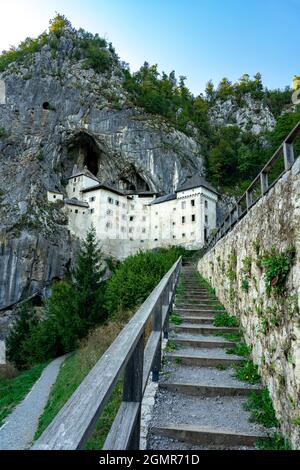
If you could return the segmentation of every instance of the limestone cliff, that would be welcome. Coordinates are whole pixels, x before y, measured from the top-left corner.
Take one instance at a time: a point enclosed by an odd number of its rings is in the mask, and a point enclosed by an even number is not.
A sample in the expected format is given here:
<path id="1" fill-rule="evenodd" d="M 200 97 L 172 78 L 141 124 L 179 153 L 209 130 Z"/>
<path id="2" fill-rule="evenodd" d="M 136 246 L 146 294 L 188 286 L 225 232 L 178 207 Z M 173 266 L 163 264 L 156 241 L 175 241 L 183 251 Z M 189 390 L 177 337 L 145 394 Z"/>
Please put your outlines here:
<path id="1" fill-rule="evenodd" d="M 108 72 L 97 73 L 87 65 L 72 33 L 55 38 L 55 50 L 51 45 L 51 36 L 39 51 L 26 56 L 21 62 L 11 63 L 0 75 L 0 82 L 5 90 L 5 96 L 0 105 L 0 309 L 6 308 L 36 292 L 44 292 L 54 278 L 62 278 L 73 255 L 73 243 L 67 229 L 67 221 L 59 206 L 48 205 L 45 192 L 49 188 L 64 191 L 65 182 L 75 164 L 79 166 L 86 165 L 101 181 L 127 188 L 131 187 L 161 191 L 170 191 L 196 172 L 202 172 L 203 165 L 199 143 L 173 128 L 161 118 L 149 115 L 133 106 L 122 86 L 122 75 L 119 61 L 113 52 L 109 52 L 112 65 Z"/>

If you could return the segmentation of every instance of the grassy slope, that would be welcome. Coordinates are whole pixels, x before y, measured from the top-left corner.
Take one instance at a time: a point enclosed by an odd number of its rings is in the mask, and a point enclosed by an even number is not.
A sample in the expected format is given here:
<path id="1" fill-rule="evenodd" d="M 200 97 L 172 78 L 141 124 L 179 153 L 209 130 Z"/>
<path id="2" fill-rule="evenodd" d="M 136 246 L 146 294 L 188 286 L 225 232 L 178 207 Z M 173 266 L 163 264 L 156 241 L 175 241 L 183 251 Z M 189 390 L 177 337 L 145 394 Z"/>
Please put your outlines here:
<path id="1" fill-rule="evenodd" d="M 39 437 L 77 388 L 84 378 L 117 336 L 128 320 L 128 317 L 118 322 L 111 322 L 98 328 L 92 332 L 88 338 L 82 342 L 81 347 L 69 357 L 65 361 L 60 370 L 57 380 L 53 386 L 46 406 L 44 412 L 39 421 L 38 429 L 36 433 L 35 438 Z M 122 397 L 122 383 L 120 382 L 115 389 L 110 400 L 101 416 L 94 432 L 87 443 L 86 448 L 91 449 L 101 449 L 111 425 L 118 410 Z"/>
<path id="2" fill-rule="evenodd" d="M 40 364 L 30 369 L 20 373 L 14 378 L 4 378 L 0 377 L 0 426 L 7 415 L 8 416 L 16 405 L 25 397 L 30 390 L 34 384 L 39 378 L 46 364 Z"/>

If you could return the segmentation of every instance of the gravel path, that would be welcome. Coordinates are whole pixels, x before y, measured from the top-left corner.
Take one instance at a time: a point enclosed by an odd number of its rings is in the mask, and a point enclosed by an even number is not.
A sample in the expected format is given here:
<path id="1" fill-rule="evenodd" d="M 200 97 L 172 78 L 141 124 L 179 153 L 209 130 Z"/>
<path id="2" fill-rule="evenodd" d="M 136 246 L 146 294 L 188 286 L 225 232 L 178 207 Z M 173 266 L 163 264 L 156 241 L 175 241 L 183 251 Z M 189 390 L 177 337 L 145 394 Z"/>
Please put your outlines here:
<path id="1" fill-rule="evenodd" d="M 28 394 L 23 400 L 7 418 L 5 422 L 0 429 L 0 450 L 23 450 L 29 448 L 33 440 L 38 425 L 38 421 L 46 405 L 51 388 L 57 377 L 60 367 L 66 356 L 62 356 L 51 362 L 44 370 L 41 376 Z"/>

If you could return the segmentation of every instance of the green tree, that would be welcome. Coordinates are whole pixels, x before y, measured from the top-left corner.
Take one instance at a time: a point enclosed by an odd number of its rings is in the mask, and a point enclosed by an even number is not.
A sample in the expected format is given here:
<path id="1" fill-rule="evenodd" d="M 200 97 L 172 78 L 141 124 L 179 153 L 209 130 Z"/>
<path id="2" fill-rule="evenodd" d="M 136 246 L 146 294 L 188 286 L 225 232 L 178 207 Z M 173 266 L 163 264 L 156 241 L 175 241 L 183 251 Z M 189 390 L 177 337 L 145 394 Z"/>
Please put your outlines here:
<path id="1" fill-rule="evenodd" d="M 96 235 L 96 229 L 92 226 L 77 255 L 76 264 L 73 274 L 73 283 L 76 293 L 77 311 L 82 321 L 88 328 L 102 321 L 105 315 L 105 311 L 103 305 L 105 283 L 101 281 L 105 271 L 102 267 L 102 255 Z"/>
<path id="2" fill-rule="evenodd" d="M 66 17 L 66 16 L 56 12 L 56 14 L 54 18 L 49 21 L 50 26 L 49 27 L 49 32 L 55 34 L 63 34 L 63 32 L 67 29 L 72 29 L 72 27 L 71 23 Z"/>
<path id="3" fill-rule="evenodd" d="M 25 302 L 19 307 L 17 311 L 14 325 L 8 337 L 6 342 L 7 354 L 8 359 L 12 362 L 19 368 L 23 368 L 27 365 L 26 344 L 26 339 L 30 337 L 33 331 L 36 327 L 38 323 L 38 319 L 36 315 L 31 302 Z"/>

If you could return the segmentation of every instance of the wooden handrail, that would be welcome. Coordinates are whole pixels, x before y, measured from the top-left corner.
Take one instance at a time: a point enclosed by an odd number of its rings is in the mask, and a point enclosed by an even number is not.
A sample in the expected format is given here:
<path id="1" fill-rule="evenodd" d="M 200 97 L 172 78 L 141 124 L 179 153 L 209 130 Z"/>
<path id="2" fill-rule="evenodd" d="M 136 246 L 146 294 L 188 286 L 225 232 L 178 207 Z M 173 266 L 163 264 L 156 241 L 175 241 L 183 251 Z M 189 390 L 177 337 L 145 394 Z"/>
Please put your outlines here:
<path id="1" fill-rule="evenodd" d="M 51 423 L 32 447 L 32 450 L 69 450 L 82 449 L 95 426 L 120 377 L 124 375 L 123 400 L 103 448 L 113 450 L 139 449 L 141 403 L 146 385 L 151 371 L 154 380 L 158 380 L 158 375 L 161 365 L 161 338 L 168 335 L 168 317 L 173 304 L 177 284 L 182 264 L 181 256 L 152 292 L 79 386 Z M 152 318 L 153 330 L 144 346 L 145 326 Z"/>
<path id="2" fill-rule="evenodd" d="M 295 161 L 293 143 L 300 133 L 300 120 L 284 141 L 278 148 L 260 172 L 251 183 L 245 192 L 238 201 L 236 205 L 223 219 L 218 229 L 204 247 L 202 253 L 204 254 L 208 251 L 224 236 L 229 232 L 234 225 L 242 219 L 245 215 L 256 203 L 263 196 L 271 189 L 281 176 L 289 170 Z M 273 169 L 275 164 L 280 158 L 283 158 L 284 166 L 284 171 L 279 175 L 277 179 L 270 184 L 268 178 L 269 173 Z M 255 188 L 260 184 L 260 195 L 254 202 L 252 196 Z M 247 207 L 244 211 L 240 211 L 240 206 L 245 199 Z M 224 230 L 224 227 L 229 217 L 230 221 L 230 227 Z M 236 211 L 236 207 L 238 208 L 237 213 L 237 219 L 232 218 L 231 215 Z"/>

